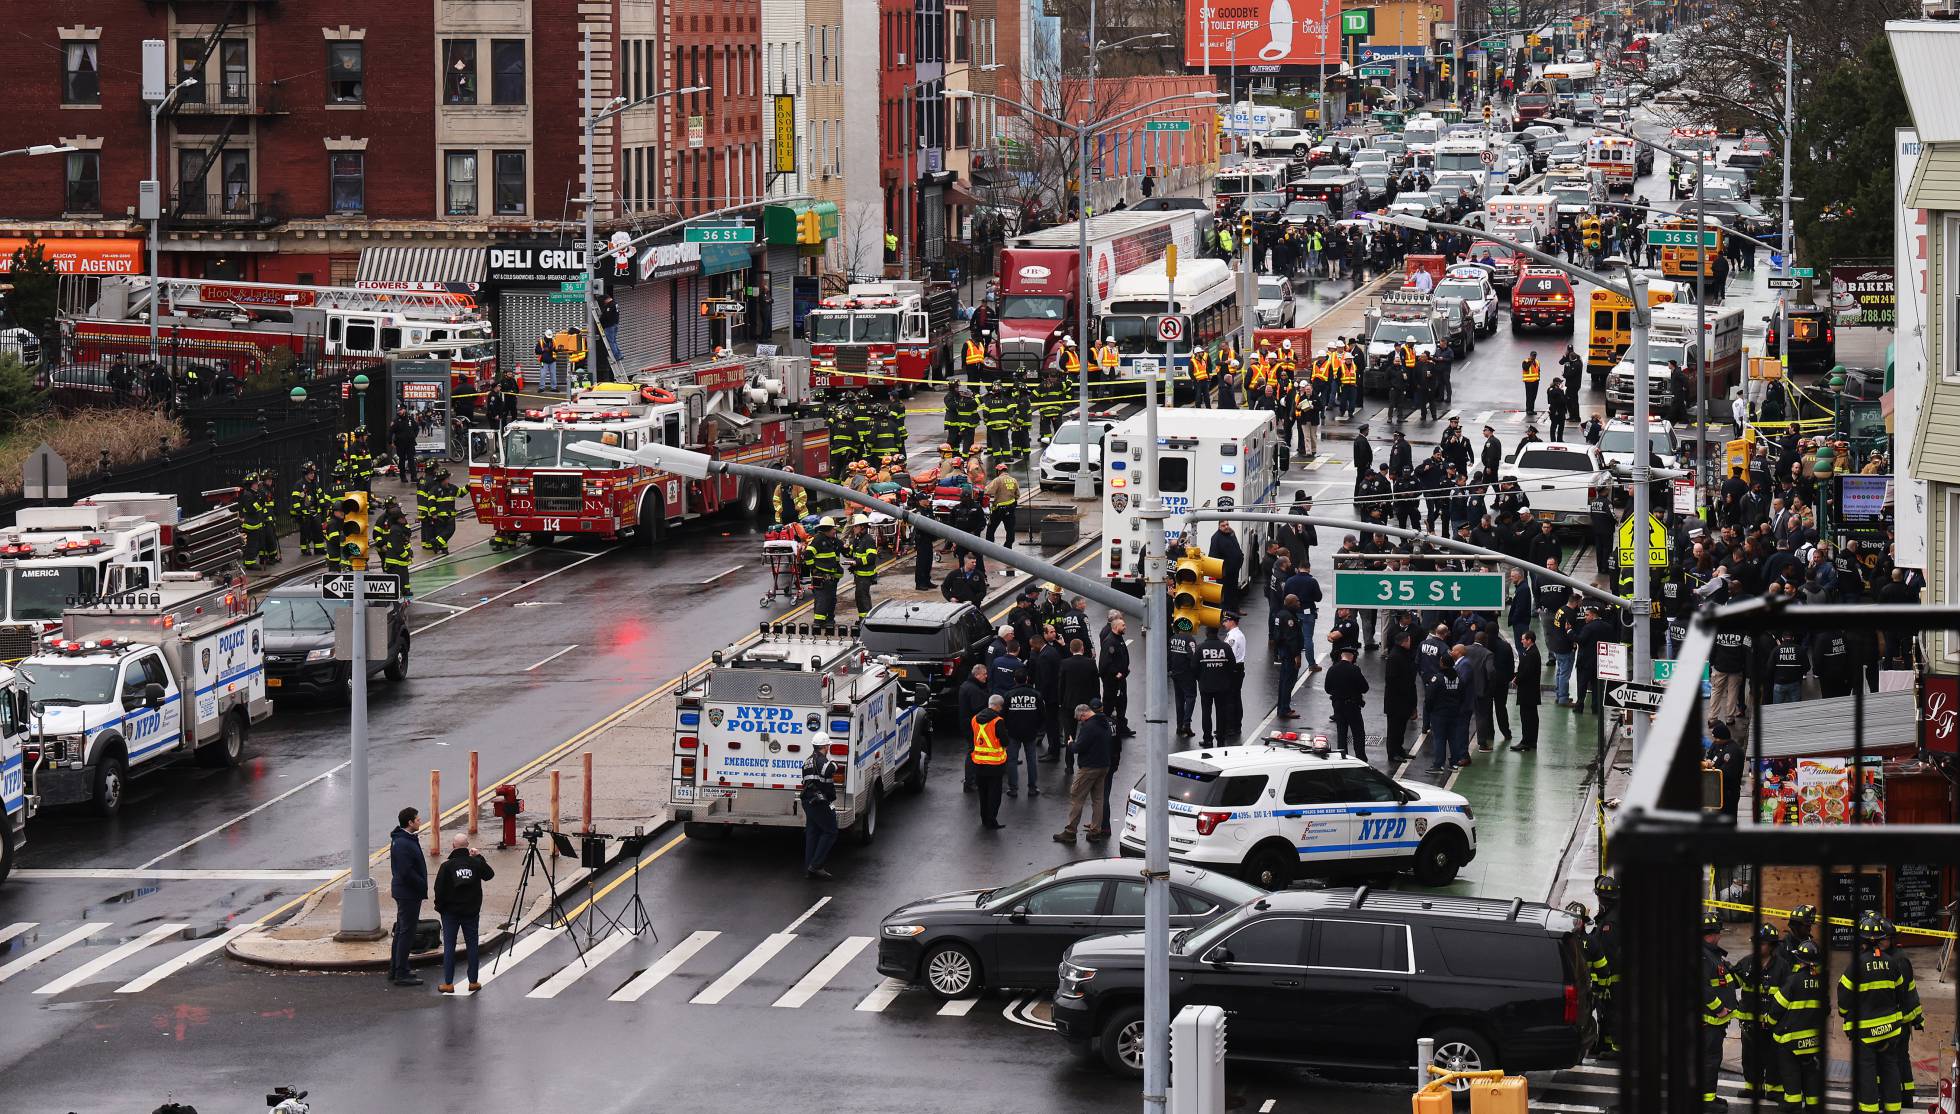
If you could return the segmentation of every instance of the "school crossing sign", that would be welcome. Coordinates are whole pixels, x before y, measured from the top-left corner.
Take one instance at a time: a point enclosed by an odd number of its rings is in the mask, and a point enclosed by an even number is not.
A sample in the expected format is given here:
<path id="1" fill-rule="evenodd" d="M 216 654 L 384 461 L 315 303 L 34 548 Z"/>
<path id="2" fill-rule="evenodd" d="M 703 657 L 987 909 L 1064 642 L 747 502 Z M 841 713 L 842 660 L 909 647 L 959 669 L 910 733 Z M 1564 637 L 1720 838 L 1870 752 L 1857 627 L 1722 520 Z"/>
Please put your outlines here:
<path id="1" fill-rule="evenodd" d="M 1617 531 L 1616 582 L 1621 595 L 1628 595 L 1631 590 L 1633 570 L 1637 560 L 1637 546 L 1642 539 L 1637 538 L 1636 521 L 1630 515 Z M 1658 517 L 1649 514 L 1644 538 L 1650 569 L 1665 571 L 1669 559 L 1669 541 L 1667 529 Z"/>

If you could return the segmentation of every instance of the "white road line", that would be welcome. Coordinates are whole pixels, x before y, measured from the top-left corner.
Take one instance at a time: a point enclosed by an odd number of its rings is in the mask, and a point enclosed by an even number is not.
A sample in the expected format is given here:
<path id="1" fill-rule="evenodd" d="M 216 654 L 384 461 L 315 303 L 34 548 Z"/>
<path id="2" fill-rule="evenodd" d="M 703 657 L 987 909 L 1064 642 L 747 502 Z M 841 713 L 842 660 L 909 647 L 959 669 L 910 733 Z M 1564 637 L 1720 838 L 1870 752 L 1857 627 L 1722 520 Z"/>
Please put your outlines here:
<path id="1" fill-rule="evenodd" d="M 55 995 L 81 984 L 100 972 L 189 927 L 189 924 L 167 923 L 156 926 L 136 939 L 128 941 L 33 991 L 35 995 Z"/>
<path id="2" fill-rule="evenodd" d="M 315 881 L 331 879 L 340 875 L 341 871 L 330 869 L 183 869 L 138 867 L 134 868 L 25 868 L 14 871 L 11 878 L 30 880 L 80 879 L 85 880 L 161 881 Z"/>
<path id="3" fill-rule="evenodd" d="M 89 922 L 38 948 L 23 955 L 0 967 L 0 983 L 50 958 L 74 944 L 90 938 L 113 925 L 107 922 Z"/>
<path id="4" fill-rule="evenodd" d="M 1471 420 L 1471 425 L 1480 427 L 1490 421 L 1494 411 L 1487 410 L 1479 413 L 1476 417 Z"/>
<path id="5" fill-rule="evenodd" d="M 533 671 L 565 655 L 577 648 L 578 643 L 567 646 L 551 655 L 527 667 L 524 671 Z"/>
<path id="6" fill-rule="evenodd" d="M 428 600 L 412 600 L 410 604 L 417 605 L 433 606 L 453 612 L 458 612 L 466 609 L 464 606 L 444 603 Z"/>
<path id="7" fill-rule="evenodd" d="M 721 976 L 690 1000 L 690 1004 L 718 1004 L 797 937 L 793 933 L 777 932 L 767 937 Z"/>
<path id="8" fill-rule="evenodd" d="M 1276 1100 L 1272 1099 L 1268 1099 L 1264 1101 L 1259 1109 L 1259 1114 L 1271 1114 L 1276 1104 Z"/>
<path id="9" fill-rule="evenodd" d="M 748 564 L 739 564 L 704 578 L 694 584 L 695 587 L 705 587 L 710 586 L 746 568 Z"/>
<path id="10" fill-rule="evenodd" d="M 979 1000 L 977 995 L 968 998 L 949 1000 L 938 1011 L 938 1016 L 947 1017 L 963 1017 L 973 1009 Z"/>
<path id="11" fill-rule="evenodd" d="M 720 935 L 719 931 L 701 930 L 693 933 L 655 961 L 652 965 L 610 995 L 608 1000 L 615 1002 L 635 1002 L 667 978 L 687 960 Z"/>
<path id="12" fill-rule="evenodd" d="M 0 928 L 0 944 L 4 944 L 5 942 L 30 930 L 36 926 L 38 922 L 16 922 Z"/>
<path id="13" fill-rule="evenodd" d="M 1384 407 L 1368 418 L 1366 424 L 1374 425 L 1386 422 L 1389 415 L 1389 407 Z"/>
<path id="14" fill-rule="evenodd" d="M 782 930 L 786 933 L 793 933 L 805 923 L 812 916 L 832 900 L 831 896 L 824 896 Z"/>
<path id="15" fill-rule="evenodd" d="M 115 994 L 131 994 L 139 992 L 221 950 L 238 937 L 259 927 L 262 922 L 254 921 L 235 926 L 222 934 L 204 941 L 116 989 Z"/>
<path id="16" fill-rule="evenodd" d="M 1275 705 L 1258 723 L 1250 734 L 1246 735 L 1244 741 L 1248 746 L 1255 740 L 1263 739 L 1277 717 L 1277 700 Z M 1292 693 L 1296 695 L 1302 691 L 1310 677 L 1316 675 L 1307 669 L 1302 669 L 1292 688 Z M 1301 718 L 1306 718 L 1303 712 Z"/>
<path id="17" fill-rule="evenodd" d="M 531 588 L 555 576 L 572 570 L 611 551 L 583 555 L 579 560 L 522 583 L 495 596 L 490 597 L 412 630 L 410 635 L 418 636 L 457 617 L 497 602 L 517 592 Z"/>
<path id="18" fill-rule="evenodd" d="M 561 935 L 564 929 L 555 927 L 536 930 L 517 941 L 514 947 L 506 948 L 504 943 L 497 944 L 494 955 L 479 954 L 480 985 L 486 986 Z M 466 982 L 457 984 L 454 997 L 466 997 L 471 995 Z"/>
<path id="19" fill-rule="evenodd" d="M 141 864 L 141 868 L 148 868 L 195 845 L 204 840 L 220 833 L 262 811 L 273 806 L 348 767 L 352 762 L 342 762 L 245 812 Z"/>
<path id="20" fill-rule="evenodd" d="M 886 977 L 863 999 L 853 1008 L 857 1012 L 882 1013 L 899 994 L 907 988 L 907 984 L 895 978 Z"/>
<path id="21" fill-rule="evenodd" d="M 851 936 L 840 943 L 800 980 L 772 1004 L 779 1008 L 796 1008 L 802 1006 L 848 966 L 872 941 L 871 937 Z"/>
<path id="22" fill-rule="evenodd" d="M 636 938 L 633 934 L 616 930 L 585 950 L 582 958 L 577 957 L 544 982 L 529 992 L 525 997 L 535 999 L 552 999 L 575 983 L 599 964 Z"/>

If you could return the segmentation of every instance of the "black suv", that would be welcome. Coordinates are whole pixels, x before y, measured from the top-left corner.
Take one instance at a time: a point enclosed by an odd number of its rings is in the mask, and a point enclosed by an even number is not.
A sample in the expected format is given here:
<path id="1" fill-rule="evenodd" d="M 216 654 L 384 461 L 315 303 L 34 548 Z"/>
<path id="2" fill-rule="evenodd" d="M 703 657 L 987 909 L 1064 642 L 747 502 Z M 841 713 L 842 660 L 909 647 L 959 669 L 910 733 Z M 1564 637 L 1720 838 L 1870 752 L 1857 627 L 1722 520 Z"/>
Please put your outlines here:
<path id="1" fill-rule="evenodd" d="M 866 614 L 860 628 L 860 641 L 872 655 L 889 655 L 897 659 L 896 671 L 907 684 L 925 684 L 929 690 L 929 707 L 942 722 L 956 710 L 958 689 L 975 664 L 984 664 L 985 650 L 995 632 L 984 614 L 972 604 L 932 601 L 911 603 L 886 599 Z"/>
<path id="2" fill-rule="evenodd" d="M 1174 934 L 1170 958 L 1171 1012 L 1190 1004 L 1216 1004 L 1227 1011 L 1227 1053 L 1241 1059 L 1291 1063 L 1390 1078 L 1407 1076 L 1421 1037 L 1435 1038 L 1435 1064 L 1458 1071 L 1501 1067 L 1509 1073 L 1567 1068 L 1580 1062 L 1595 1034 L 1577 919 L 1543 904 L 1362 889 L 1283 891 L 1251 901 L 1203 928 Z M 1137 1076 L 1142 1069 L 1144 936 L 1126 933 L 1083 939 L 1063 954 L 1052 1018 L 1057 1030 L 1080 1054 L 1098 1054 L 1111 1071 Z"/>
<path id="3" fill-rule="evenodd" d="M 347 699 L 352 663 L 335 660 L 335 624 L 349 618 L 348 604 L 325 600 L 321 576 L 275 586 L 260 602 L 264 618 L 267 687 L 275 698 L 306 696 Z M 380 672 L 391 682 L 405 681 L 409 670 L 410 636 L 404 603 L 369 606 L 367 623 L 386 622 L 388 654 L 377 659 L 370 655 L 367 664 L 370 676 Z"/>

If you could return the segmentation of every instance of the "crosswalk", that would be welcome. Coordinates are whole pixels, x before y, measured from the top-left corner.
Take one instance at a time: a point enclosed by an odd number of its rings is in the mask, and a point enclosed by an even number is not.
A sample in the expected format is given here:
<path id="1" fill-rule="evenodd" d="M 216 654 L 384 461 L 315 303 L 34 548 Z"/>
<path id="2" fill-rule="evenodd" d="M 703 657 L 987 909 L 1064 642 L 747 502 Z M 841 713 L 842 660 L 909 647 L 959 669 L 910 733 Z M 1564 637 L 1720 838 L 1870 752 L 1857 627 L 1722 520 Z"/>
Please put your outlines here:
<path id="1" fill-rule="evenodd" d="M 1600 1114 L 1618 1106 L 1619 1073 L 1616 1065 L 1590 1061 L 1556 1072 L 1536 1073 L 1529 1077 L 1530 1108 L 1536 1114 Z M 1752 1097 L 1744 1094 L 1740 1077 L 1725 1072 L 1718 1082 L 1717 1092 L 1728 1102 L 1731 1114 L 1744 1114 L 1754 1108 Z M 1832 1084 L 1821 1107 L 1809 1107 L 1811 1111 L 1850 1112 L 1856 1108 L 1843 1084 Z M 1781 1110 L 1781 1103 L 1773 1098 L 1764 1098 L 1759 1108 L 1766 1112 Z"/>

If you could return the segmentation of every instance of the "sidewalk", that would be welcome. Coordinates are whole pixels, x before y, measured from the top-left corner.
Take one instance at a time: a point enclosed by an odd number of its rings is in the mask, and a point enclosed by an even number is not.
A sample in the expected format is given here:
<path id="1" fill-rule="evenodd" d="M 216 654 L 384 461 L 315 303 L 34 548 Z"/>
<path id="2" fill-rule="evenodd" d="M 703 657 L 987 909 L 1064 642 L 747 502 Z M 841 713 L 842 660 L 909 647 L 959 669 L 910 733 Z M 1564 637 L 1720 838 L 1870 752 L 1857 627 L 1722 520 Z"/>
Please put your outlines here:
<path id="1" fill-rule="evenodd" d="M 298 530 L 288 528 L 280 537 L 281 563 L 271 568 L 247 572 L 247 587 L 255 592 L 262 592 L 278 584 L 325 572 L 324 558 L 300 554 Z M 452 471 L 452 478 L 464 491 L 457 501 L 457 517 L 450 545 L 452 555 L 489 540 L 493 532 L 490 527 L 478 521 L 468 497 L 466 463 L 452 462 L 445 465 Z M 443 559 L 420 550 L 420 531 L 415 516 L 415 486 L 397 477 L 376 475 L 371 485 L 371 497 L 377 510 L 389 495 L 395 497 L 409 518 L 418 560 L 411 567 L 411 583 L 415 571 L 432 565 Z M 286 493 L 280 493 L 283 508 Z"/>

